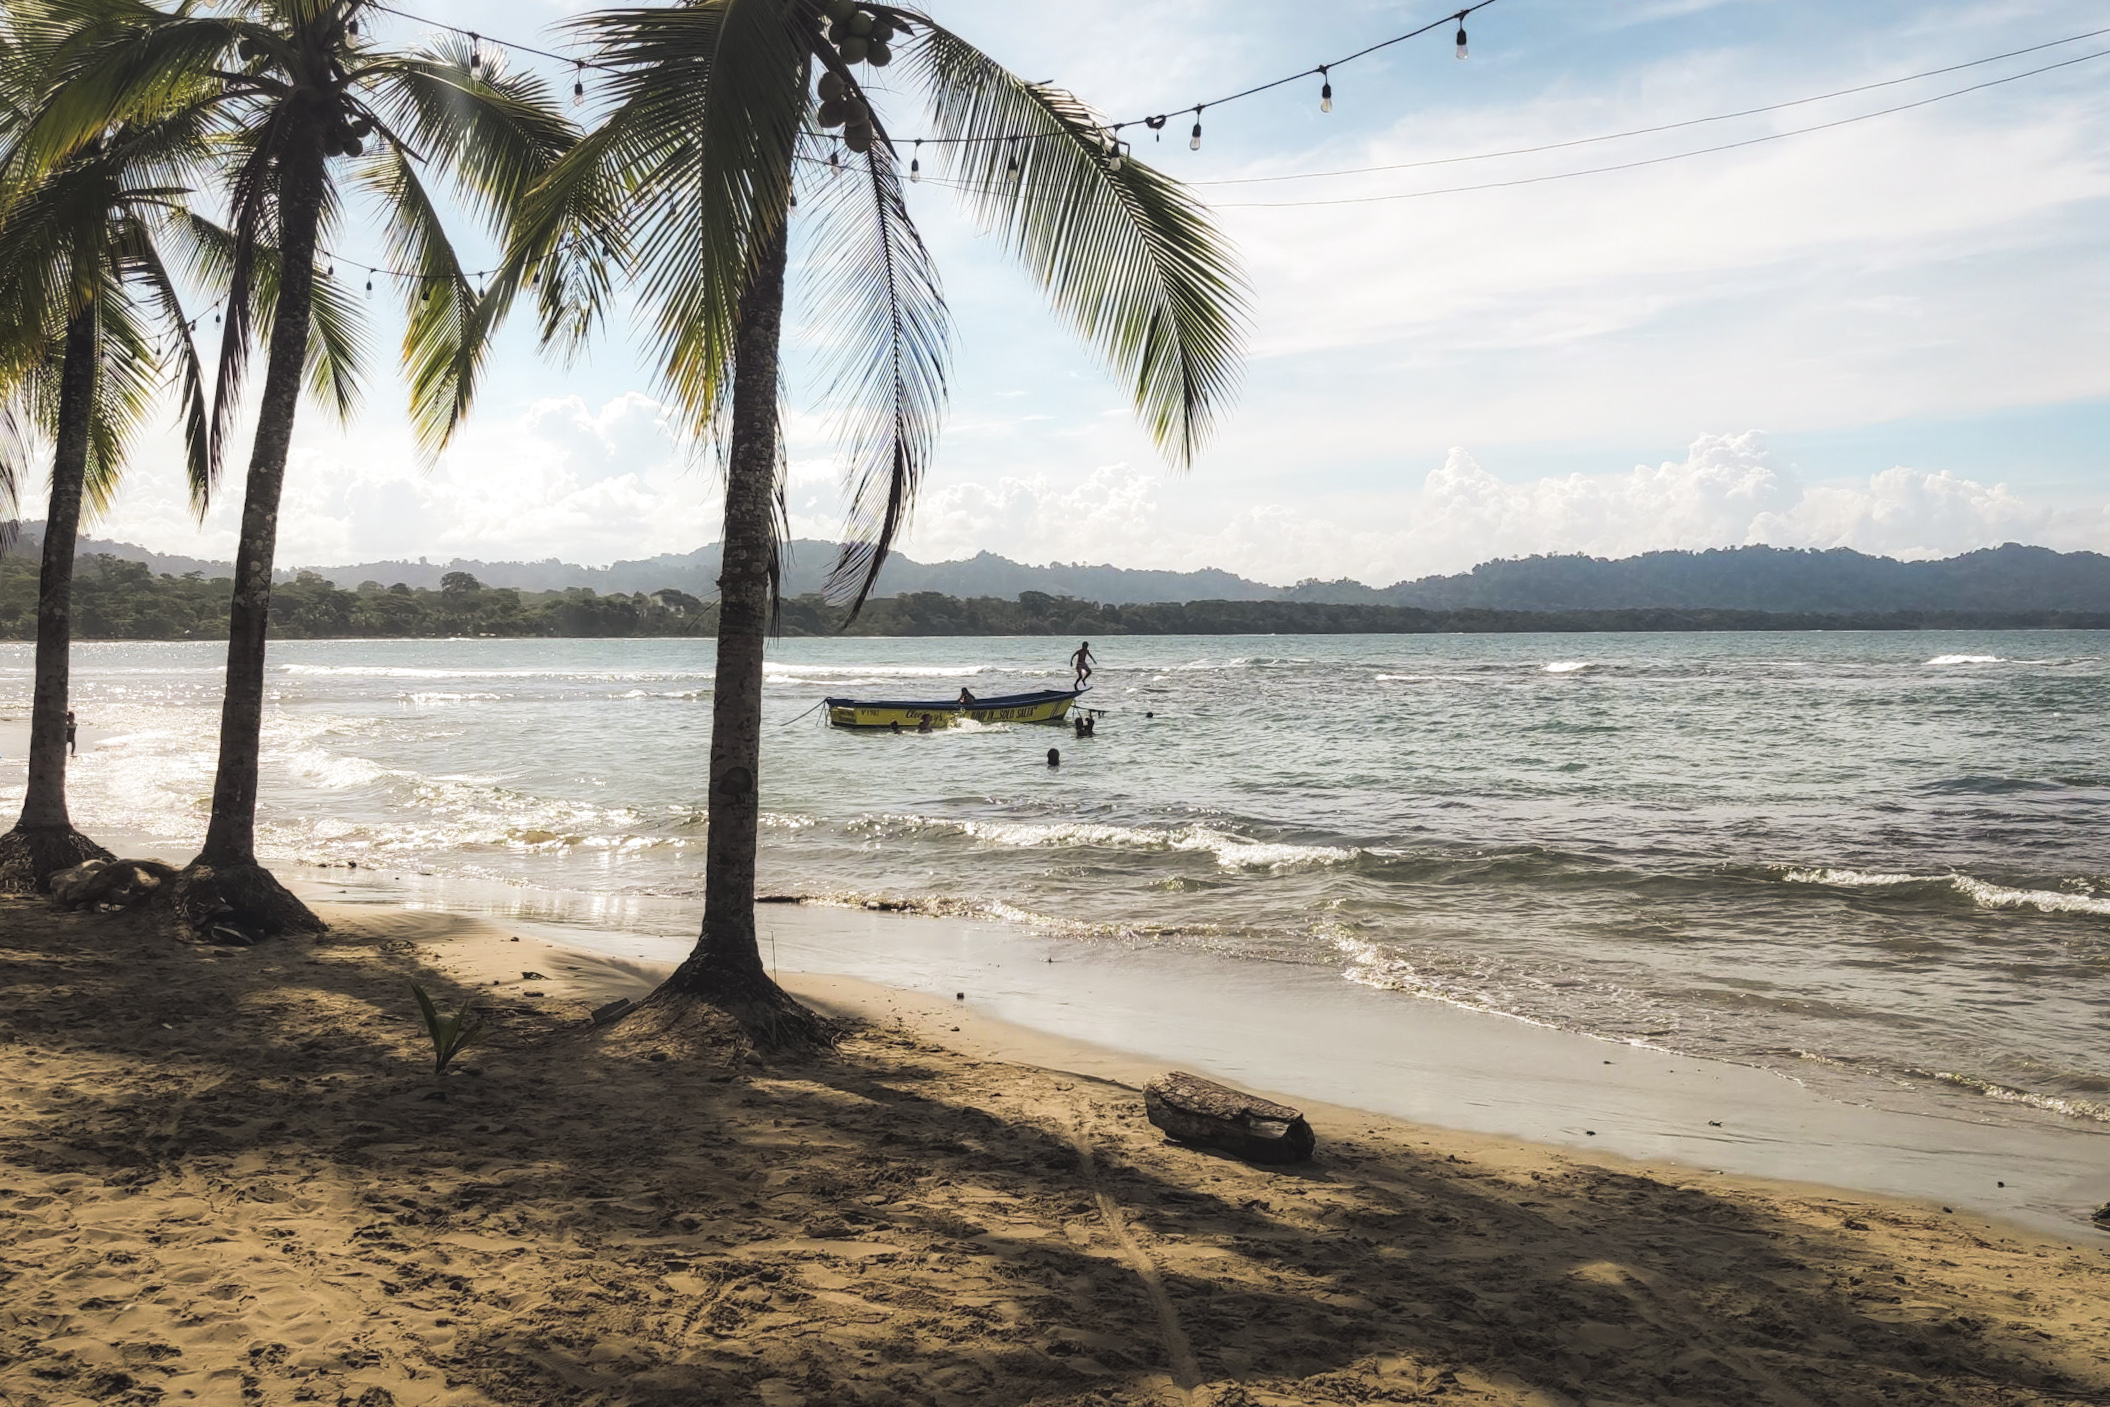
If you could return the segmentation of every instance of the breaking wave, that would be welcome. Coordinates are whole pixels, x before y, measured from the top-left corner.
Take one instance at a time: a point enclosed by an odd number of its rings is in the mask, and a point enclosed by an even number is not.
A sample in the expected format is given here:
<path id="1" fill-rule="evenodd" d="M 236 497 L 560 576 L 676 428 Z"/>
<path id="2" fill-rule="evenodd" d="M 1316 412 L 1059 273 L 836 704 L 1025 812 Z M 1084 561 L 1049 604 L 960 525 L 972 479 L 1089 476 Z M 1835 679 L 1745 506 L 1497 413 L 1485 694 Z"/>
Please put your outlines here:
<path id="1" fill-rule="evenodd" d="M 1963 874 L 1926 875 L 1859 871 L 1841 868 L 1787 868 L 1779 876 L 1787 882 L 1853 889 L 1902 889 L 1917 886 L 1953 892 L 1981 908 L 1991 910 L 2035 910 L 2046 913 L 2068 913 L 2110 916 L 2110 898 L 2083 893 L 2015 888 L 1994 884 Z"/>
<path id="2" fill-rule="evenodd" d="M 873 834 L 953 835 L 998 848 L 1092 848 L 1140 851 L 1205 853 L 1226 870 L 1266 869 L 1278 871 L 1346 864 L 1365 854 L 1386 852 L 1327 845 L 1304 845 L 1251 838 L 1204 826 L 1157 828 L 1086 822 L 1027 822 L 958 820 L 910 816 L 870 817 L 852 827 Z"/>
<path id="3" fill-rule="evenodd" d="M 2081 1119 L 2110 1123 L 2110 1105 L 2076 1096 L 2045 1094 L 2022 1089 L 1967 1074 L 1937 1070 L 1931 1077 L 1944 1084 L 2002 1102 L 2016 1104 Z"/>

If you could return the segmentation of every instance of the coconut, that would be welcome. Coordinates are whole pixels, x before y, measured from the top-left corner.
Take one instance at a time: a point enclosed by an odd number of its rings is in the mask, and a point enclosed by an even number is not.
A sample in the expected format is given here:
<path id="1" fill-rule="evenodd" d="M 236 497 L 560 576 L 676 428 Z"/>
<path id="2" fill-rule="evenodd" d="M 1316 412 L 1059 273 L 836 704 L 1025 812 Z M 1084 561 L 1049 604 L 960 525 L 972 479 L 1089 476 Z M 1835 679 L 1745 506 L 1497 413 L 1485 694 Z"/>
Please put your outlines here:
<path id="1" fill-rule="evenodd" d="M 822 11 L 832 20 L 840 21 L 847 19 L 856 12 L 855 0 L 824 0 Z"/>
<path id="2" fill-rule="evenodd" d="M 863 154 L 869 152 L 875 141 L 875 130 L 868 124 L 857 124 L 845 127 L 843 139 L 846 146 L 854 153 Z"/>
<path id="3" fill-rule="evenodd" d="M 875 18 L 870 12 L 858 11 L 846 21 L 851 34 L 861 37 L 870 37 L 875 26 Z"/>
<path id="4" fill-rule="evenodd" d="M 839 46 L 846 40 L 852 36 L 846 20 L 838 20 L 830 23 L 826 32 L 827 39 L 832 43 Z"/>
<path id="5" fill-rule="evenodd" d="M 845 122 L 852 125 L 868 124 L 870 116 L 869 106 L 858 96 L 848 96 L 841 101 Z"/>
<path id="6" fill-rule="evenodd" d="M 820 125 L 827 129 L 843 124 L 847 116 L 844 99 L 828 99 L 820 105 L 817 116 Z"/>
<path id="7" fill-rule="evenodd" d="M 883 42 L 871 42 L 868 48 L 866 61 L 875 67 L 883 67 L 891 62 L 891 48 Z"/>
<path id="8" fill-rule="evenodd" d="M 818 92 L 823 101 L 842 98 L 846 91 L 844 81 L 840 75 L 831 70 L 822 73 L 818 81 Z"/>
<path id="9" fill-rule="evenodd" d="M 886 43 L 897 33 L 894 24 L 886 16 L 875 16 L 872 27 L 867 37 L 875 44 Z"/>
<path id="10" fill-rule="evenodd" d="M 867 40 L 853 35 L 839 42 L 839 53 L 844 62 L 851 64 L 864 62 L 868 56 L 870 46 Z"/>

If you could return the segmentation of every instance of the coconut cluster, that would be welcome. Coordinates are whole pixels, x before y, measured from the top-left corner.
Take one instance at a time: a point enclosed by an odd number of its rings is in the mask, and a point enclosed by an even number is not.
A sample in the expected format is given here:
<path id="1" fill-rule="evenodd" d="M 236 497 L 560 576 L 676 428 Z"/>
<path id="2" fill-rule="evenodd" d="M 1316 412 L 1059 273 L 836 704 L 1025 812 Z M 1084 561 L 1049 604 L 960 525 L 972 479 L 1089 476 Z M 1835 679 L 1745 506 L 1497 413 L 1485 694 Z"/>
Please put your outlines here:
<path id="1" fill-rule="evenodd" d="M 888 15 L 858 5 L 855 0 L 823 0 L 822 10 L 829 22 L 825 36 L 837 49 L 846 64 L 869 63 L 876 67 L 884 66 L 891 61 L 890 43 L 896 32 L 895 22 Z"/>
<path id="2" fill-rule="evenodd" d="M 348 122 L 341 122 L 325 133 L 324 144 L 326 153 L 335 156 L 357 156 L 363 152 L 363 140 L 373 129 L 373 121 L 363 116 Z"/>
<path id="3" fill-rule="evenodd" d="M 349 120 L 340 116 L 323 135 L 323 148 L 327 156 L 356 156 L 362 153 L 364 139 L 371 134 L 374 125 L 371 119 L 363 116 Z M 270 56 L 268 48 L 260 42 L 244 38 L 237 43 L 237 52 L 243 64 L 252 67 L 267 60 Z"/>
<path id="4" fill-rule="evenodd" d="M 828 71 L 821 75 L 817 86 L 821 100 L 818 115 L 819 123 L 826 128 L 842 127 L 843 143 L 854 152 L 861 154 L 869 151 L 875 139 L 871 110 L 862 95 L 836 72 Z"/>

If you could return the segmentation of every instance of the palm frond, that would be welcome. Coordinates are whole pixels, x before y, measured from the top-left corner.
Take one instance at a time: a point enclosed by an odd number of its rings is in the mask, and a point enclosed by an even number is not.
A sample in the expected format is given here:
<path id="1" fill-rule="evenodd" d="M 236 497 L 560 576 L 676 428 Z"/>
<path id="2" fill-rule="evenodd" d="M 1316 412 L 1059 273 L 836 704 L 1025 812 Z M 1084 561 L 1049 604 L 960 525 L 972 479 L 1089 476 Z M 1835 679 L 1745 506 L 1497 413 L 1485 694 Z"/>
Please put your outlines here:
<path id="1" fill-rule="evenodd" d="M 471 288 L 459 267 L 434 201 L 405 150 L 408 145 L 451 178 L 455 192 L 517 246 L 512 225 L 522 198 L 576 142 L 577 129 L 561 115 L 545 83 L 532 75 L 508 73 L 495 58 L 470 67 L 468 45 L 450 44 L 434 54 L 409 56 L 371 65 L 361 77 L 374 88 L 388 140 L 360 174 L 391 212 L 389 235 L 393 251 L 415 262 L 424 275 L 411 309 L 403 356 L 411 381 L 412 416 L 422 445 L 432 454 L 442 448 L 468 412 L 491 335 L 523 280 L 543 261 L 508 258 L 489 291 Z"/>
<path id="2" fill-rule="evenodd" d="M 897 58 L 926 84 L 937 150 L 983 223 L 1001 235 L 1059 312 L 1129 386 L 1137 410 L 1160 447 L 1178 467 L 1188 466 L 1239 385 L 1246 288 L 1231 249 L 1200 202 L 1183 185 L 1137 160 L 1118 158 L 1086 105 L 1060 89 L 1019 79 L 966 41 L 910 10 L 911 34 L 896 45 Z"/>
<path id="3" fill-rule="evenodd" d="M 204 496 L 219 469 L 213 458 L 201 357 L 171 272 L 156 242 L 143 230 L 133 260 L 139 279 L 145 284 L 150 305 L 161 323 L 164 337 L 176 356 L 179 388 L 178 414 L 183 423 L 186 476 L 194 502 Z M 164 223 L 165 230 L 180 231 L 185 225 L 173 220 Z"/>
<path id="4" fill-rule="evenodd" d="M 822 178 L 804 208 L 812 214 L 809 308 L 832 345 L 824 363 L 829 397 L 840 405 L 838 434 L 846 452 L 851 501 L 844 540 L 825 589 L 835 598 L 848 600 L 852 620 L 860 612 L 897 537 L 905 530 L 920 481 L 931 459 L 945 403 L 950 326 L 934 262 L 905 209 L 899 165 L 889 145 L 882 142 L 852 162 L 849 176 Z"/>
<path id="5" fill-rule="evenodd" d="M 662 384 L 695 435 L 708 434 L 727 390 L 742 295 L 763 251 L 782 230 L 790 192 L 792 160 L 807 109 L 808 34 L 787 18 L 782 0 L 703 0 L 685 7 L 616 9 L 584 17 L 573 28 L 595 46 L 597 61 L 616 70 L 607 83 L 614 102 L 599 139 L 552 173 L 553 190 L 618 192 L 626 199 L 632 269 L 648 311 Z M 591 178 L 569 168 L 584 158 L 601 164 Z M 539 229 L 551 228 L 550 210 L 532 215 Z"/>
<path id="6" fill-rule="evenodd" d="M 351 418 L 364 395 L 361 363 L 365 353 L 366 319 L 362 301 L 325 268 L 313 271 L 308 345 L 305 372 L 310 393 L 342 421 Z M 276 247 L 253 244 L 245 250 L 237 233 L 186 209 L 172 221 L 181 236 L 180 247 L 187 270 L 207 291 L 226 293 L 228 325 L 232 325 L 234 311 L 233 276 L 237 265 L 246 259 L 249 282 L 245 326 L 270 328 L 275 315 L 282 277 L 282 261 Z"/>
<path id="7" fill-rule="evenodd" d="M 585 348 L 613 296 L 613 269 L 628 265 L 628 245 L 622 222 L 624 198 L 612 159 L 621 134 L 606 124 L 585 135 L 521 200 L 512 219 L 504 265 L 493 284 L 507 299 L 526 281 L 537 303 L 542 345 L 571 360 Z"/>
<path id="8" fill-rule="evenodd" d="M 113 502 L 132 440 L 155 404 L 163 381 L 157 340 L 138 315 L 138 308 L 114 287 L 97 300 L 97 373 L 90 407 L 89 452 L 82 485 L 84 513 L 91 519 L 106 513 Z"/>
<path id="9" fill-rule="evenodd" d="M 401 354 L 410 380 L 410 406 L 414 430 L 427 453 L 436 453 L 446 442 L 466 410 L 486 345 L 486 329 L 479 317 L 477 293 L 465 273 L 433 200 L 404 149 L 392 143 L 386 143 L 361 169 L 361 178 L 384 203 L 386 246 L 391 262 L 417 271 L 405 288 L 407 322 Z"/>
<path id="10" fill-rule="evenodd" d="M 375 102 L 393 130 L 436 170 L 447 172 L 455 192 L 493 226 L 504 224 L 521 198 L 578 141 L 578 129 L 563 116 L 547 84 L 534 74 L 507 72 L 502 56 L 485 54 L 475 68 L 469 67 L 470 49 L 464 41 L 447 41 L 434 52 L 376 62 L 361 71 L 362 84 L 374 88 Z"/>
<path id="11" fill-rule="evenodd" d="M 22 491 L 33 479 L 38 440 L 34 418 L 23 403 L 18 386 L 17 393 L 0 400 L 0 523 L 0 534 L 11 532 L 15 520 L 19 517 Z M 11 545 L 4 535 L 0 535 L 0 551 Z"/>
<path id="12" fill-rule="evenodd" d="M 209 427 L 211 461 L 217 463 L 223 458 L 221 448 L 231 422 L 254 339 L 260 250 L 275 245 L 276 217 L 272 177 L 277 158 L 286 143 L 288 125 L 284 111 L 275 109 L 259 131 L 243 134 L 241 160 L 235 164 L 229 189 L 233 220 L 226 248 L 225 310 Z M 194 500 L 193 509 L 202 517 L 211 504 L 208 496 Z"/>
<path id="13" fill-rule="evenodd" d="M 228 48 L 257 28 L 231 19 L 160 10 L 140 0 L 40 0 L 39 11 L 50 38 L 41 49 L 50 94 L 22 135 L 26 151 L 47 170 L 98 139 L 114 125 L 156 117 L 220 89 L 216 71 Z"/>

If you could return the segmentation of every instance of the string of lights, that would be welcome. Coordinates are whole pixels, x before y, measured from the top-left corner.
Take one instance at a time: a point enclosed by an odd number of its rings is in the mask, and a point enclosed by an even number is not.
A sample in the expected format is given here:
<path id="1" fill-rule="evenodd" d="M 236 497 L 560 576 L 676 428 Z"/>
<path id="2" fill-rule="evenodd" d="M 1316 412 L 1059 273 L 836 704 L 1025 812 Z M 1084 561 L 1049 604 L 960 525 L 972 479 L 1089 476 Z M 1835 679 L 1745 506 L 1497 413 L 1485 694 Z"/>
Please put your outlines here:
<path id="1" fill-rule="evenodd" d="M 1200 150 L 1204 110 L 1218 108 L 1312 77 L 1321 79 L 1321 108 L 1332 112 L 1332 71 L 1412 39 L 1455 24 L 1454 53 L 1460 61 L 1470 56 L 1466 19 L 1498 0 L 1477 0 L 1418 27 L 1371 44 L 1338 58 L 1213 99 L 1115 122 L 1103 127 L 1117 147 L 1126 145 L 1118 134 L 1135 125 L 1160 134 L 1173 113 L 1193 113 L 1189 149 Z M 589 69 L 612 73 L 625 72 L 624 66 L 563 54 L 517 41 L 498 38 L 375 0 L 367 0 L 368 7 L 471 40 L 471 68 L 477 67 L 478 46 L 486 44 L 574 66 L 574 102 L 584 101 L 584 73 Z M 944 146 L 1007 143 L 1036 140 L 1047 135 L 1038 131 L 970 136 L 900 138 L 896 144 Z"/>
<path id="2" fill-rule="evenodd" d="M 193 317 L 184 321 L 188 331 L 196 332 L 207 313 L 212 313 L 216 324 L 219 320 L 219 309 L 227 302 L 227 295 L 223 294 L 208 304 Z"/>
<path id="3" fill-rule="evenodd" d="M 1759 145 L 1837 128 L 1919 108 L 2110 56 L 2108 48 L 1906 103 L 1802 127 L 1698 149 L 1596 167 L 1436 189 L 1365 196 L 1279 201 L 1217 202 L 1213 209 L 1296 208 L 1375 204 L 1537 184 L 1637 169 Z"/>
<path id="4" fill-rule="evenodd" d="M 1313 75 L 1322 78 L 1322 108 L 1332 111 L 1331 70 L 1455 23 L 1454 47 L 1457 58 L 1468 58 L 1467 18 L 1497 0 L 1477 0 L 1419 27 L 1366 46 L 1343 57 L 1177 111 L 1191 111 L 1195 118 L 1189 142 L 1190 149 L 1200 149 L 1203 111 L 1246 99 Z M 479 67 L 480 46 L 484 44 L 574 66 L 574 100 L 583 101 L 585 71 L 623 72 L 622 66 L 570 56 L 518 41 L 495 37 L 376 0 L 368 0 L 368 8 L 467 38 L 471 43 L 470 68 Z M 444 282 L 455 276 L 367 263 L 320 249 L 333 268 L 337 261 L 368 274 L 365 291 L 372 294 L 374 277 L 425 282 Z M 941 145 L 1008 143 L 1015 147 L 1008 164 L 1017 171 L 1016 142 L 1041 139 L 1048 134 L 1034 132 L 973 137 L 927 137 L 898 139 L 895 146 L 910 145 L 917 154 L 924 144 Z M 1116 165 L 1128 145 L 1118 135 L 1128 127 L 1140 125 L 1157 132 L 1170 121 L 1168 112 L 1120 121 L 1102 129 Z M 494 268 L 461 273 L 460 277 L 482 282 L 501 270 Z M 911 156 L 910 180 L 923 180 L 919 154 Z"/>
<path id="5" fill-rule="evenodd" d="M 1261 176 L 1212 179 L 1189 182 L 1193 186 L 1250 185 L 1371 174 L 1498 159 L 1556 151 L 1667 132 L 1765 114 L 1902 85 L 1962 71 L 2110 34 L 2109 26 L 1960 63 L 1794 99 L 1668 123 L 1531 146 L 1375 166 Z"/>
<path id="6" fill-rule="evenodd" d="M 503 271 L 504 264 L 481 270 L 461 270 L 451 274 L 404 269 L 370 263 L 339 254 L 319 244 L 316 252 L 326 261 L 325 277 L 334 277 L 339 262 L 367 275 L 364 291 L 371 296 L 375 278 L 390 278 L 409 282 L 448 283 L 457 279 L 483 282 Z M 541 265 L 594 240 L 593 235 L 577 235 L 563 241 L 549 253 L 536 256 L 530 260 L 531 266 L 536 266 L 533 278 L 539 283 Z"/>

